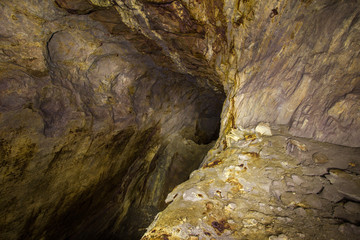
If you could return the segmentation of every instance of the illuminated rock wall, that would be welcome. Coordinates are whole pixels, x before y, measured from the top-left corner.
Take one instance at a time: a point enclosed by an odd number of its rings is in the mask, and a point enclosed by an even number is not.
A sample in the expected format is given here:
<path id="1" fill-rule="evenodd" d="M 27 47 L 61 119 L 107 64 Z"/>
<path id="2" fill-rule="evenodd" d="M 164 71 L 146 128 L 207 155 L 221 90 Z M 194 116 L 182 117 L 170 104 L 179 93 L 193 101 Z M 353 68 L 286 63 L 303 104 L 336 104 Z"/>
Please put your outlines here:
<path id="1" fill-rule="evenodd" d="M 1 239 L 132 239 L 140 237 L 157 212 L 165 207 L 166 194 L 178 184 L 186 180 L 191 171 L 197 168 L 217 138 L 217 143 L 207 155 L 201 169 L 182 187 L 185 191 L 177 194 L 181 199 L 167 208 L 157 223 L 163 232 L 155 231 L 153 238 L 193 238 L 246 239 L 327 238 L 333 234 L 340 239 L 356 236 L 358 229 L 358 178 L 358 149 L 349 147 L 360 147 L 360 90 L 359 1 L 319 1 L 191 0 L 63 0 L 15 1 L 5 0 L 0 3 L 0 172 L 1 180 L 0 219 Z M 189 219 L 206 210 L 211 218 L 201 223 L 191 222 L 191 226 L 184 219 L 179 233 L 172 228 L 177 224 L 171 209 L 190 208 L 186 201 L 198 203 Z M 274 133 L 282 137 L 264 139 L 251 128 L 265 121 Z M 302 229 L 316 224 L 317 218 L 327 219 L 322 231 L 331 234 L 322 236 Z M 261 222 L 261 216 L 243 217 L 253 211 L 278 218 L 272 226 L 269 221 Z M 253 172 L 242 172 L 245 163 L 232 164 L 245 158 L 250 167 L 260 168 Z M 197 233 L 190 229 L 203 223 L 210 229 Z M 250 194 L 245 197 L 225 196 L 221 191 Z M 299 229 L 289 227 L 308 218 L 313 219 Z M 206 190 L 201 188 L 210 177 L 215 185 Z M 263 204 L 265 210 L 257 209 L 247 200 Z M 199 201 L 198 194 L 212 198 Z M 254 186 L 260 186 L 261 191 L 251 192 Z M 320 189 L 308 187 L 312 182 Z M 283 209 L 275 213 L 270 207 Z M 230 216 L 216 215 L 228 211 Z M 231 168 L 238 174 L 232 178 Z"/>

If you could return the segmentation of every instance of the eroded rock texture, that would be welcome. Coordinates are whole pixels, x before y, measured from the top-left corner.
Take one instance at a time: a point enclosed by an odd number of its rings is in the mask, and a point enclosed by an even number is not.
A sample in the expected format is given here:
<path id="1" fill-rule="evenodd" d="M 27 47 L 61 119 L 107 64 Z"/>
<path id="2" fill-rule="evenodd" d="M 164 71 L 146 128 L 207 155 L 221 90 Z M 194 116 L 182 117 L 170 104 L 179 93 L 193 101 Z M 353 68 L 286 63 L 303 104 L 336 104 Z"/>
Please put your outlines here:
<path id="1" fill-rule="evenodd" d="M 302 143 L 310 140 L 294 138 L 294 136 L 312 138 L 319 141 L 359 148 L 360 139 L 359 122 L 359 49 L 359 1 L 220 1 L 219 8 L 213 8 L 220 21 L 210 22 L 212 14 L 204 10 L 209 3 L 182 1 L 197 20 L 206 19 L 205 27 L 206 31 L 205 38 L 209 43 L 205 57 L 217 71 L 227 92 L 227 96 L 222 115 L 222 126 L 219 139 L 215 147 L 208 154 L 201 169 L 193 173 L 191 179 L 177 187 L 168 197 L 167 201 L 172 202 L 153 222 L 142 239 L 348 239 L 357 238 L 359 233 L 359 212 L 357 194 L 360 190 L 358 175 L 359 153 L 357 148 L 348 148 L 314 142 Z M 261 122 L 266 122 L 278 129 L 284 126 L 287 130 L 276 132 L 279 136 L 262 139 L 251 130 L 242 127 L 254 127 Z M 210 33 L 216 26 L 226 29 L 220 50 L 215 52 L 210 51 L 216 46 L 216 35 Z"/>
<path id="2" fill-rule="evenodd" d="M 72 15 L 59 8 L 51 1 L 2 1 L 0 5 L 2 22 L 0 29 L 1 43 L 0 98 L 0 155 L 1 159 L 0 218 L 1 239 L 99 239 L 140 237 L 138 229 L 146 227 L 156 212 L 163 208 L 165 195 L 174 187 L 186 179 L 192 170 L 196 169 L 218 134 L 221 108 L 224 99 L 221 93 L 214 92 L 209 86 L 200 84 L 195 77 L 157 66 L 153 59 L 162 58 L 159 47 L 153 46 L 143 37 L 139 37 L 118 20 L 115 10 L 109 9 L 105 10 L 80 1 L 58 2 L 60 6 L 70 8 L 69 12 L 81 15 Z M 108 19 L 107 26 L 120 29 L 111 34 L 101 23 L 92 19 Z M 132 44 L 132 38 L 136 38 L 136 44 Z M 153 57 L 143 53 L 153 53 Z"/>
<path id="3" fill-rule="evenodd" d="M 123 22 L 131 28 L 136 29 L 148 38 L 156 42 L 162 49 L 163 54 L 173 62 L 180 71 L 187 72 L 197 76 L 206 76 L 209 83 L 216 87 L 218 83 L 213 78 L 214 74 L 218 74 L 228 96 L 225 106 L 223 119 L 230 122 L 223 126 L 253 126 L 262 121 L 269 122 L 274 125 L 288 125 L 293 135 L 312 138 L 322 141 L 355 147 L 359 147 L 359 77 L 359 12 L 358 1 L 327 1 L 323 2 L 311 1 L 245 1 L 241 0 L 181 1 L 153 1 L 126 0 L 114 1 L 113 5 L 119 13 Z"/>
<path id="4" fill-rule="evenodd" d="M 225 140 L 228 147 L 222 150 L 212 149 L 204 160 L 202 167 L 192 173 L 189 180 L 175 188 L 168 196 L 166 201 L 171 203 L 166 209 L 157 216 L 142 239 L 248 239 L 267 239 L 271 240 L 302 239 L 356 239 L 360 231 L 359 222 L 360 218 L 359 199 L 360 181 L 359 177 L 360 153 L 359 149 L 339 146 L 302 138 L 296 138 L 279 129 L 271 129 L 275 136 L 263 136 L 252 129 L 237 129 L 230 132 Z"/>
<path id="5" fill-rule="evenodd" d="M 360 121 L 360 55 L 360 5 L 358 0 L 345 1 L 275 0 L 266 1 L 244 0 L 56 0 L 18 1 L 2 0 L 0 4 L 0 157 L 1 171 L 0 227 L 2 239 L 139 239 L 157 212 L 165 207 L 165 196 L 198 166 L 216 138 L 220 135 L 216 144 L 206 157 L 201 168 L 168 196 L 167 202 L 173 201 L 148 229 L 144 239 L 350 239 L 359 236 L 359 173 Z M 219 116 L 225 98 L 220 127 Z M 271 131 L 278 135 L 262 137 Z"/>
<path id="6" fill-rule="evenodd" d="M 274 1 L 260 2 L 246 1 L 243 6 L 254 4 L 251 17 L 247 19 L 237 28 L 229 27 L 228 31 L 234 51 L 227 59 L 234 61 L 229 68 L 229 77 L 234 83 L 227 103 L 228 113 L 235 118 L 232 124 L 243 126 L 255 125 L 259 122 L 264 121 L 274 124 L 285 124 L 290 127 L 290 131 L 293 135 L 312 138 L 323 141 L 355 147 L 359 147 L 360 134 L 359 129 L 360 120 L 359 115 L 359 52 L 360 48 L 358 44 L 359 34 L 359 12 L 358 1 Z M 238 11 L 242 12 L 241 7 Z"/>

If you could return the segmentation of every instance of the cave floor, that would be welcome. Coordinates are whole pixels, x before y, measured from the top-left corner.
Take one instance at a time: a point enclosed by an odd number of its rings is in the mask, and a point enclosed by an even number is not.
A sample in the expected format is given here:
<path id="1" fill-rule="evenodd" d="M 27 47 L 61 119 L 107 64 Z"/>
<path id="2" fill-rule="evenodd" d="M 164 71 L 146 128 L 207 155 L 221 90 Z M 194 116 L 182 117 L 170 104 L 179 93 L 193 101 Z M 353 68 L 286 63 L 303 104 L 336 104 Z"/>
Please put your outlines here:
<path id="1" fill-rule="evenodd" d="M 292 137 L 282 128 L 272 129 L 272 136 L 262 136 L 253 129 L 232 129 L 209 153 L 202 163 L 202 167 L 192 173 L 189 180 L 178 186 L 169 194 L 166 200 L 170 204 L 163 212 L 159 213 L 142 239 L 269 239 L 274 240 L 297 239 L 358 239 L 360 232 L 359 224 L 360 220 L 360 149 L 325 143 L 303 138 Z"/>

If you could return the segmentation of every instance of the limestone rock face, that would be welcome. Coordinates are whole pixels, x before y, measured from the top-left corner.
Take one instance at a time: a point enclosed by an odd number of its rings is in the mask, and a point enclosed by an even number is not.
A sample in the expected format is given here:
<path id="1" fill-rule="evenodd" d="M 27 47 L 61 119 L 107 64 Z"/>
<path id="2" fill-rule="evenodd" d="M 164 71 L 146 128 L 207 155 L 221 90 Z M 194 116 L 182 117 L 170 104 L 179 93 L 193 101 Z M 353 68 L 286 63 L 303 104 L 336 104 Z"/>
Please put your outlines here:
<path id="1" fill-rule="evenodd" d="M 231 132 L 234 137 L 226 139 L 228 148 L 221 150 L 215 148 L 210 151 L 202 164 L 201 168 L 192 173 L 189 180 L 177 186 L 165 200 L 171 204 L 155 218 L 142 239 L 225 239 L 342 239 L 356 239 L 359 233 L 359 177 L 357 173 L 360 162 L 359 149 L 318 142 L 308 139 L 291 137 L 293 142 L 307 150 L 287 150 L 289 135 L 275 130 L 273 136 L 265 136 L 257 133 L 251 128 Z M 318 157 L 320 149 L 330 155 L 327 162 L 314 162 L 312 157 L 315 153 Z"/>
<path id="2" fill-rule="evenodd" d="M 343 1 L 281 0 L 207 0 L 56 0 L 20 1 L 1 0 L 0 8 L 0 239 L 139 239 L 156 214 L 165 207 L 165 202 L 171 204 L 155 219 L 143 239 L 352 239 L 359 235 L 359 203 L 360 91 L 360 5 L 358 0 Z M 201 168 L 193 173 L 188 181 L 177 187 L 198 165 L 202 162 Z M 314 226 L 322 231 L 311 231 Z"/>
<path id="3" fill-rule="evenodd" d="M 93 19 L 102 19 L 106 1 L 93 1 L 94 6 L 84 1 L 57 1 L 57 5 L 53 2 L 44 0 L 37 3 L 30 1 L 1 1 L 0 50 L 0 142 L 1 182 L 0 219 L 1 239 L 107 239 L 119 235 L 130 238 L 142 236 L 138 229 L 146 227 L 158 211 L 163 208 L 166 194 L 175 186 L 185 180 L 192 170 L 196 169 L 218 134 L 220 123 L 220 112 L 224 98 L 221 92 L 216 92 L 207 85 L 201 85 L 194 76 L 178 73 L 169 68 L 158 67 L 153 61 L 163 57 L 158 49 L 140 37 L 135 45 L 132 39 L 138 35 L 122 23 L 116 24 L 116 18 L 109 13 L 109 22 L 105 25 Z M 124 26 L 120 34 L 116 30 L 119 25 Z M 154 55 L 145 55 L 146 50 Z"/>
<path id="4" fill-rule="evenodd" d="M 359 9 L 357 1 L 339 2 L 326 1 L 321 3 L 314 1 L 259 1 L 254 4 L 251 17 L 245 18 L 239 26 L 228 24 L 229 46 L 233 47 L 233 51 L 223 55 L 230 62 L 223 67 L 228 70 L 228 79 L 232 81 L 224 112 L 230 121 L 233 115 L 234 121 L 227 123 L 234 126 L 253 126 L 262 121 L 269 122 L 274 125 L 284 124 L 289 126 L 291 134 L 344 145 L 359 147 L 359 93 L 359 46 L 355 43 L 359 37 Z M 244 8 L 234 11 L 233 16 L 239 12 L 244 14 Z"/>
<path id="5" fill-rule="evenodd" d="M 179 69 L 197 76 L 207 76 L 212 85 L 219 86 L 212 78 L 213 73 L 208 69 L 215 69 L 228 95 L 223 114 L 223 121 L 231 121 L 223 124 L 223 132 L 228 125 L 245 127 L 254 126 L 261 122 L 268 122 L 274 125 L 288 125 L 293 135 L 314 138 L 318 140 L 355 147 L 359 147 L 359 84 L 359 47 L 357 43 L 359 38 L 359 14 L 358 1 L 335 2 L 331 1 L 320 2 L 312 1 L 223 1 L 215 0 L 203 2 L 195 1 L 149 1 L 128 0 L 124 1 L 114 1 L 114 5 L 126 25 L 141 32 L 147 37 L 157 42 L 164 54 L 170 58 Z"/>

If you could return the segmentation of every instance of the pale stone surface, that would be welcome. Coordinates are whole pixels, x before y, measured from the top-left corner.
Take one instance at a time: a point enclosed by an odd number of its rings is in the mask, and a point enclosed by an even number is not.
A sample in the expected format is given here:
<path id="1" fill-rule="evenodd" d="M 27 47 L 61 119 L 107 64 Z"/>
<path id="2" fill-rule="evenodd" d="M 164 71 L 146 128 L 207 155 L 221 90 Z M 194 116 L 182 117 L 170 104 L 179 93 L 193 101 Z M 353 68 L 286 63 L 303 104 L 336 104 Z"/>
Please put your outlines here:
<path id="1" fill-rule="evenodd" d="M 270 125 L 267 123 L 260 123 L 256 126 L 255 131 L 257 132 L 261 134 L 261 135 L 270 136 L 272 135 Z"/>
<path id="2" fill-rule="evenodd" d="M 165 236 L 169 239 L 187 239 L 191 236 L 196 236 L 200 239 L 336 239 L 351 239 L 357 237 L 356 225 L 341 225 L 342 221 L 358 224 L 358 199 L 348 197 L 355 196 L 359 191 L 353 186 L 360 178 L 355 175 L 350 165 L 346 166 L 346 172 L 342 170 L 334 170 L 334 166 L 346 156 L 358 156 L 360 150 L 303 139 L 292 138 L 292 140 L 306 145 L 307 151 L 300 151 L 310 159 L 316 152 L 323 151 L 338 153 L 337 158 L 332 155 L 334 160 L 325 163 L 329 170 L 324 178 L 323 174 L 309 176 L 304 170 L 317 167 L 318 162 L 307 163 L 306 168 L 302 164 L 298 164 L 296 157 L 286 150 L 287 138 L 278 136 L 261 137 L 255 142 L 253 138 L 241 139 L 237 141 L 249 141 L 249 145 L 239 147 L 235 142 L 213 156 L 210 151 L 201 169 L 194 171 L 189 180 L 176 187 L 173 192 L 169 194 L 169 198 L 174 199 L 149 228 L 143 239 L 156 239 Z M 197 194 L 201 188 L 201 194 L 208 197 L 202 200 L 198 198 L 194 201 L 176 197 L 185 192 L 188 196 Z M 236 130 L 237 134 L 245 136 L 252 133 L 252 129 Z M 256 150 L 268 153 L 261 155 L 249 150 Z M 360 158 L 356 157 L 354 164 L 360 164 Z M 238 157 L 246 154 L 245 160 Z M 345 196 L 346 204 L 341 201 Z M 341 188 L 336 187 L 340 184 L 344 183 Z M 186 218 L 186 222 L 179 220 Z M 349 186 L 345 187 L 345 181 Z M 270 170 L 272 174 L 267 174 Z"/>

